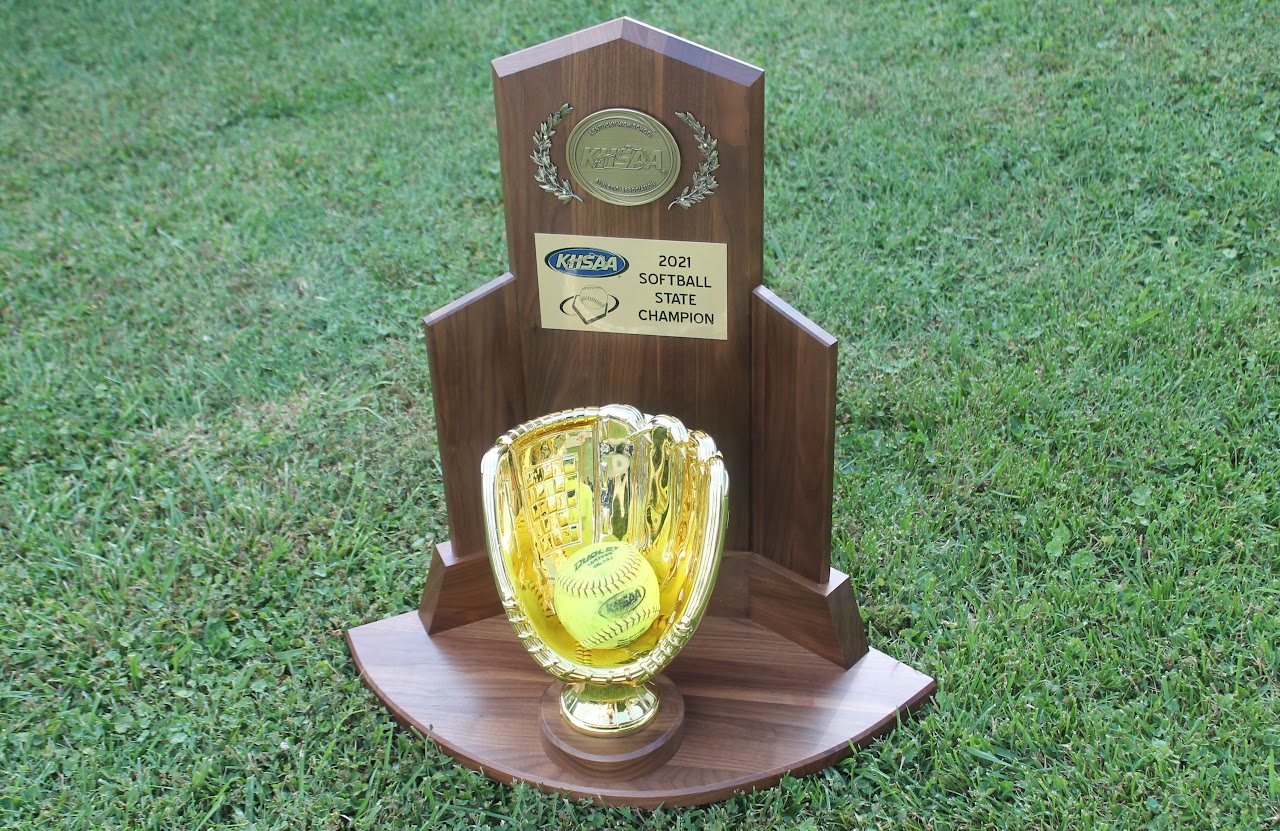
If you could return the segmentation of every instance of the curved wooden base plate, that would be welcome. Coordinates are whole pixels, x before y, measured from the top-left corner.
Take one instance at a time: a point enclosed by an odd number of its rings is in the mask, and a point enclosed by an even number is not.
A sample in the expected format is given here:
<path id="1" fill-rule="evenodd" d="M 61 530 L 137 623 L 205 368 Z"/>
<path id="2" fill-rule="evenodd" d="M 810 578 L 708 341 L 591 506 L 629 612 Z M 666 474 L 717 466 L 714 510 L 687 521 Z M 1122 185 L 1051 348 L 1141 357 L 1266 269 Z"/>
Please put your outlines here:
<path id="1" fill-rule="evenodd" d="M 547 689 L 542 698 L 539 719 L 540 733 L 544 749 L 551 760 L 564 768 L 594 779 L 612 780 L 637 778 L 659 767 L 670 759 L 679 747 L 683 738 L 685 711 L 683 697 L 676 686 L 664 675 L 659 675 L 650 682 L 657 688 L 660 703 L 657 713 L 645 728 L 636 733 L 614 737 L 591 736 L 573 729 L 561 714 L 559 700 L 563 682 L 555 681 Z"/>
<path id="2" fill-rule="evenodd" d="M 899 719 L 932 697 L 935 681 L 874 649 L 849 670 L 843 669 L 749 620 L 708 616 L 666 673 L 685 697 L 684 739 L 669 760 L 655 769 L 620 781 L 586 775 L 551 761 L 542 745 L 539 714 L 549 677 L 523 650 L 505 617 L 490 618 L 428 637 L 415 611 L 348 630 L 347 640 L 364 681 L 400 722 L 430 737 L 459 762 L 502 782 L 524 781 L 549 791 L 609 804 L 645 807 L 703 805 L 776 783 L 787 773 L 799 776 L 820 770 L 892 728 Z"/>

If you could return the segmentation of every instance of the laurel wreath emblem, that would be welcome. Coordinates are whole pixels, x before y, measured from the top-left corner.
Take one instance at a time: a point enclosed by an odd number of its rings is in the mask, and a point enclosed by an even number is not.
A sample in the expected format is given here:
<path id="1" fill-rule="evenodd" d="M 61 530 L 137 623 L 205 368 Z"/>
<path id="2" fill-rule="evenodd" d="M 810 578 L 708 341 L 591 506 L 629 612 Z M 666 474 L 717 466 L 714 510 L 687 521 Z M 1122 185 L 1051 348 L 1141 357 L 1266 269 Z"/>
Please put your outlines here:
<path id="1" fill-rule="evenodd" d="M 694 174 L 691 186 L 685 187 L 679 196 L 668 206 L 668 210 L 677 205 L 687 209 L 700 202 L 717 189 L 719 183 L 714 175 L 719 166 L 717 141 L 690 112 L 677 112 L 676 116 L 693 129 L 698 148 L 703 155 L 703 159 Z"/>
<path id="2" fill-rule="evenodd" d="M 564 204 L 572 200 L 583 201 L 582 197 L 575 192 L 569 180 L 560 178 L 557 167 L 551 160 L 552 137 L 556 134 L 556 128 L 566 115 L 573 111 L 573 107 L 567 102 L 542 121 L 533 136 L 535 151 L 530 157 L 535 165 L 535 180 L 541 189 L 554 195 Z M 668 210 L 678 205 L 686 209 L 703 201 L 718 188 L 719 183 L 714 174 L 719 169 L 718 142 L 690 112 L 676 112 L 676 116 L 693 130 L 697 146 L 703 157 L 694 173 L 691 185 L 684 188 L 678 197 L 668 205 Z"/>
<path id="3" fill-rule="evenodd" d="M 566 115 L 574 110 L 567 101 L 556 111 L 550 113 L 547 119 L 541 122 L 533 137 L 535 151 L 531 156 L 536 168 L 535 180 L 543 190 L 553 194 L 564 204 L 573 199 L 583 201 L 581 196 L 574 192 L 568 179 L 559 179 L 557 166 L 551 161 L 550 152 L 552 145 L 552 137 L 556 132 L 555 128 Z"/>

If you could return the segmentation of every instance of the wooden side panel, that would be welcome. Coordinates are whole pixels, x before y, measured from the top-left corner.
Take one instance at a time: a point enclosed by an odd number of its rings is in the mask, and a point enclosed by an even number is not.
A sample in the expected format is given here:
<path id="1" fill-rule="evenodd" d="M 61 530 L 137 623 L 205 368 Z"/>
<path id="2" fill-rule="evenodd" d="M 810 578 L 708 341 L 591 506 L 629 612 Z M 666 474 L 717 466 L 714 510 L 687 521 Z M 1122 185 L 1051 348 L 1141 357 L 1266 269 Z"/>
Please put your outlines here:
<path id="1" fill-rule="evenodd" d="M 428 316 L 424 321 L 451 545 L 459 557 L 485 552 L 480 466 L 483 455 L 503 433 L 527 419 L 519 340 L 517 333 L 515 280 L 509 272 Z"/>
<path id="2" fill-rule="evenodd" d="M 493 66 L 510 266 L 518 281 L 520 339 L 524 349 L 527 402 L 536 416 L 570 407 L 628 403 L 648 413 L 668 413 L 712 436 L 723 454 L 732 484 L 726 546 L 749 549 L 750 418 L 750 293 L 762 281 L 764 73 L 759 69 L 632 20 L 620 19 L 495 60 Z M 728 247 L 728 340 L 722 341 L 542 329 L 539 313 L 534 234 L 539 232 L 725 243 Z M 667 197 L 642 206 L 615 206 L 583 193 L 583 201 L 562 202 L 538 186 L 530 157 L 538 125 L 567 102 L 575 109 L 557 126 L 550 153 L 562 179 L 568 177 L 564 153 L 568 136 L 579 120 L 601 109 L 620 107 L 644 111 L 664 123 L 677 140 L 683 162 L 681 177 Z M 692 209 L 667 206 L 688 183 L 702 158 L 693 131 L 674 114 L 690 111 L 718 142 L 720 188 Z"/>
<path id="3" fill-rule="evenodd" d="M 764 558 L 755 558 L 750 575 L 749 615 L 750 619 L 833 663 L 846 668 L 851 667 L 868 652 L 868 643 L 849 578 L 837 569 L 830 569 L 826 580 L 819 584 L 802 578 Z"/>
<path id="4" fill-rule="evenodd" d="M 723 554 L 716 581 L 705 614 L 711 616 L 745 618 L 749 616 L 750 576 L 753 563 L 759 558 L 751 552 L 725 550 Z"/>
<path id="5" fill-rule="evenodd" d="M 752 455 L 752 551 L 817 583 L 825 582 L 829 576 L 834 464 L 834 417 L 836 398 L 836 340 L 761 285 L 754 291 L 752 319 L 754 441 Z"/>
<path id="6" fill-rule="evenodd" d="M 474 553 L 457 558 L 450 542 L 437 545 L 429 570 L 418 612 L 422 625 L 429 634 L 434 634 L 491 617 L 504 615 L 487 553 Z"/>

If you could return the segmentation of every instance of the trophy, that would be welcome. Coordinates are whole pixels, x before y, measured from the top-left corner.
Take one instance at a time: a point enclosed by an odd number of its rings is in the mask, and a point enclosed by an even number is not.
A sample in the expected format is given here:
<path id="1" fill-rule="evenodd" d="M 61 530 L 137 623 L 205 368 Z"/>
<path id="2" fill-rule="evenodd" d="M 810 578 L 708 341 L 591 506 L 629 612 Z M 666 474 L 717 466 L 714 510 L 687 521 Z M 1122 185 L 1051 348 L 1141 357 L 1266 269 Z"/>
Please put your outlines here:
<path id="1" fill-rule="evenodd" d="M 637 733 L 653 722 L 663 704 L 658 688 L 650 682 L 692 637 L 710 597 L 721 558 L 728 496 L 728 474 L 711 438 L 666 415 L 648 416 L 629 406 L 612 405 L 560 412 L 524 423 L 503 435 L 482 460 L 482 476 L 488 549 L 501 603 L 525 650 L 558 681 L 559 713 L 568 725 L 586 735 L 612 737 Z"/>
<path id="2" fill-rule="evenodd" d="M 421 732 L 460 763 L 496 779 L 608 804 L 647 807 L 705 804 L 822 769 L 884 734 L 934 695 L 934 679 L 869 646 L 850 576 L 832 567 L 831 536 L 836 446 L 837 342 L 764 285 L 764 70 L 629 18 L 620 18 L 496 58 L 492 64 L 509 270 L 431 314 L 424 320 L 449 537 L 435 543 L 419 608 L 348 630 L 351 653 L 365 683 L 401 723 Z"/>

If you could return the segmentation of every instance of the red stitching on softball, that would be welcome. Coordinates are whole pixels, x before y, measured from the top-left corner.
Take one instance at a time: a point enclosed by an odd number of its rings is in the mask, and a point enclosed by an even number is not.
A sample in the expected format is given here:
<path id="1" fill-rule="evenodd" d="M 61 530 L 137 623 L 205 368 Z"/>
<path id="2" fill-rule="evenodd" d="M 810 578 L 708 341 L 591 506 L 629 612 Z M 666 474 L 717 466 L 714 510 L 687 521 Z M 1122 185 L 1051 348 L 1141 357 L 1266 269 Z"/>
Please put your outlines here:
<path id="1" fill-rule="evenodd" d="M 616 589 L 624 582 L 633 578 L 638 572 L 641 557 L 637 550 L 632 556 L 629 551 L 624 564 L 625 570 L 617 572 L 612 575 L 590 579 L 575 579 L 570 575 L 560 575 L 561 589 L 579 597 L 589 597 L 612 593 Z"/>
<path id="2" fill-rule="evenodd" d="M 656 611 L 651 609 L 641 609 L 615 622 L 605 629 L 598 631 L 590 638 L 580 643 L 591 648 L 599 648 L 606 642 L 647 617 L 651 614 L 650 622 L 657 617 Z M 636 638 L 643 634 L 642 631 L 636 634 Z"/>

